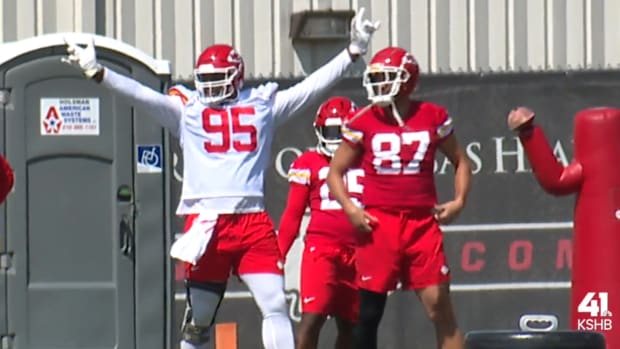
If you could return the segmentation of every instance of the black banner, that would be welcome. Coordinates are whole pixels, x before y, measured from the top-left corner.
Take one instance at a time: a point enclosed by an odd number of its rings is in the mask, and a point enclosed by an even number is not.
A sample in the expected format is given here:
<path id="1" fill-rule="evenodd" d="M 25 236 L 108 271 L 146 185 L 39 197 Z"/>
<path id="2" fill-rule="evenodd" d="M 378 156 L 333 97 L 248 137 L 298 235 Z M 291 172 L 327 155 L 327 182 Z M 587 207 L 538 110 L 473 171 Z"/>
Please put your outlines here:
<path id="1" fill-rule="evenodd" d="M 455 122 L 457 137 L 465 148 L 472 163 L 473 181 L 468 203 L 458 220 L 445 228 L 446 249 L 453 275 L 453 295 L 460 326 L 464 331 L 484 329 L 517 329 L 519 316 L 525 313 L 544 313 L 558 315 L 561 328 L 568 328 L 568 302 L 571 261 L 571 226 L 574 197 L 554 197 L 542 191 L 535 180 L 525 155 L 516 137 L 506 126 L 507 113 L 515 106 L 526 105 L 536 111 L 536 122 L 542 126 L 559 161 L 566 165 L 571 161 L 573 153 L 572 144 L 573 118 L 577 111 L 589 107 L 607 105 L 616 106 L 620 98 L 620 72 L 580 72 L 477 75 L 454 75 L 422 77 L 415 97 L 446 106 Z M 266 201 L 270 215 L 277 224 L 284 207 L 288 189 L 285 174 L 295 157 L 317 143 L 311 122 L 322 99 L 281 127 L 274 138 L 271 163 L 266 180 Z M 435 347 L 433 330 L 414 294 L 391 294 L 381 330 L 382 349 Z M 260 317 L 242 285 L 231 279 L 229 295 L 220 312 L 220 321 L 239 322 L 240 348 L 256 348 L 260 337 Z M 453 192 L 453 169 L 442 155 L 437 155 L 435 174 L 440 200 L 449 200 Z M 330 94 L 347 96 L 360 105 L 365 105 L 365 92 L 361 85 L 361 79 L 348 79 L 341 82 Z M 287 269 L 287 287 L 290 291 L 294 314 L 298 261 L 289 255 Z M 176 143 L 172 155 L 176 160 L 173 188 L 173 206 L 177 204 L 180 191 L 181 157 Z M 330 323 L 321 341 L 323 347 L 330 347 L 335 337 L 334 326 Z M 176 220 L 175 232 L 181 232 L 183 222 Z M 296 81 L 281 81 L 282 88 L 291 85 Z M 298 241 L 292 253 L 298 253 L 301 245 Z"/>

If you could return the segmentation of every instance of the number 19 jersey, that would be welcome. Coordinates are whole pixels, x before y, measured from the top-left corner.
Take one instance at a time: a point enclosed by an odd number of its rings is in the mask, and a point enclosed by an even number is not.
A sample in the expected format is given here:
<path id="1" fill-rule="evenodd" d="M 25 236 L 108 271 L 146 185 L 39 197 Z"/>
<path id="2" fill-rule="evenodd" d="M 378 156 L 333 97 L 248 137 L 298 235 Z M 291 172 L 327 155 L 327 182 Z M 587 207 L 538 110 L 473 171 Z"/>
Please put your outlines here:
<path id="1" fill-rule="evenodd" d="M 433 207 L 437 200 L 433 169 L 436 149 L 443 140 L 453 132 L 452 120 L 444 108 L 429 102 L 412 101 L 408 113 L 403 116 L 404 126 L 399 126 L 395 119 L 381 107 L 372 107 L 343 126 L 343 139 L 351 145 L 362 150 L 361 161 L 365 174 L 363 204 L 368 207 L 377 207 L 403 209 L 415 207 Z"/>
<path id="2" fill-rule="evenodd" d="M 321 236 L 333 241 L 351 245 L 355 244 L 355 228 L 349 221 L 341 206 L 331 195 L 326 181 L 329 168 L 330 158 L 316 151 L 307 151 L 298 157 L 290 167 L 288 175 L 289 182 L 305 185 L 310 188 L 309 198 L 310 216 L 310 221 L 307 228 L 307 235 Z M 354 168 L 348 171 L 345 176 L 345 183 L 350 196 L 355 203 L 359 205 L 363 189 L 363 170 Z"/>

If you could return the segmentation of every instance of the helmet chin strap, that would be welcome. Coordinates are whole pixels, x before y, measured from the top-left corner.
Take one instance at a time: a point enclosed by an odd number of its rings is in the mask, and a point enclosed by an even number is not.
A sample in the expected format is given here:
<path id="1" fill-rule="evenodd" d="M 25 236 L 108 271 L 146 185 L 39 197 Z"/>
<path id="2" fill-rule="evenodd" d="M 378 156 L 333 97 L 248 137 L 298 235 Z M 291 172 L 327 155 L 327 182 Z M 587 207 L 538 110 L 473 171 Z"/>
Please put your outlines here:
<path id="1" fill-rule="evenodd" d="M 395 118 L 400 127 L 404 127 L 404 123 L 402 119 L 394 101 L 392 99 L 391 104 L 393 117 Z"/>
<path id="2" fill-rule="evenodd" d="M 204 105 L 205 104 L 213 107 L 220 108 L 226 105 L 227 104 L 233 103 L 237 101 L 239 95 L 238 91 L 236 91 L 230 96 L 219 100 L 215 102 L 210 102 L 206 103 L 202 101 Z"/>
<path id="3" fill-rule="evenodd" d="M 399 112 L 393 99 L 392 99 L 390 103 L 387 105 L 391 106 L 392 110 L 393 117 L 394 117 L 400 127 L 404 127 L 404 123 L 402 118 Z M 386 106 L 385 104 L 372 102 L 363 108 L 356 112 L 356 114 L 349 119 L 349 123 L 353 121 L 365 113 L 367 110 L 376 105 L 382 106 Z"/>
<path id="4" fill-rule="evenodd" d="M 348 122 L 352 122 L 353 121 L 362 115 L 368 110 L 374 106 L 376 104 L 373 102 L 360 109 L 348 120 Z"/>

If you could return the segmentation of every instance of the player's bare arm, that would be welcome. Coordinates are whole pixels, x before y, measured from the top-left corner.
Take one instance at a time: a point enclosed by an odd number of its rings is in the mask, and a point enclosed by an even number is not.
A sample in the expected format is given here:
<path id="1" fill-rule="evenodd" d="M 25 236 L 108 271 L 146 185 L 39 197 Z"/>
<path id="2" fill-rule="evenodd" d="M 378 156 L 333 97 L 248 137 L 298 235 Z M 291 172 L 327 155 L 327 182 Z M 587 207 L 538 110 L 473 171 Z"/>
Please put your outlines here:
<path id="1" fill-rule="evenodd" d="M 466 202 L 467 196 L 469 192 L 471 180 L 471 166 L 464 150 L 453 133 L 447 137 L 439 146 L 440 151 L 444 154 L 455 168 L 454 191 L 454 199 L 445 203 L 435 206 L 435 215 L 438 221 L 443 224 L 447 224 L 451 222 L 456 218 L 463 208 Z"/>
<path id="2" fill-rule="evenodd" d="M 179 98 L 168 96 L 152 89 L 128 77 L 117 73 L 112 70 L 101 65 L 97 60 L 94 39 L 83 48 L 75 43 L 66 40 L 68 57 L 61 59 L 65 62 L 81 70 L 84 76 L 101 84 L 105 87 L 117 93 L 130 101 L 136 108 L 141 109 L 148 115 L 153 116 L 162 126 L 166 128 L 174 135 L 178 135 L 180 120 L 183 114 L 183 104 Z"/>
<path id="3" fill-rule="evenodd" d="M 310 195 L 310 186 L 295 183 L 291 183 L 288 195 L 286 206 L 281 218 L 278 233 L 278 242 L 283 259 L 286 257 L 294 241 L 298 235 L 303 217 Z"/>
<path id="4" fill-rule="evenodd" d="M 327 183 L 332 195 L 339 203 L 353 225 L 362 232 L 372 232 L 372 224 L 377 222 L 377 218 L 369 214 L 353 202 L 347 190 L 344 180 L 344 176 L 347 170 L 352 167 L 359 156 L 360 151 L 346 142 L 342 142 L 336 151 L 330 163 L 330 168 L 327 177 Z"/>

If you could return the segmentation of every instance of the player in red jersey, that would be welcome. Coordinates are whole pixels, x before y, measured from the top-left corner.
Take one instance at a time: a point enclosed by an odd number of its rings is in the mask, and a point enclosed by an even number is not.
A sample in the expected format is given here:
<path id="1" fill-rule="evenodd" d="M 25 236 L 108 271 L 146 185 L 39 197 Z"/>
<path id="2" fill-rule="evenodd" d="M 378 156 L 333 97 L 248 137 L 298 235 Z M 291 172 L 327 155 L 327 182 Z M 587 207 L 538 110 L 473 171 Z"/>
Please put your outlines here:
<path id="1" fill-rule="evenodd" d="M 305 237 L 305 246 L 302 259 L 301 271 L 300 294 L 302 309 L 302 318 L 298 333 L 297 349 L 317 349 L 320 331 L 328 316 L 335 316 L 338 332 L 335 349 L 350 349 L 353 325 L 358 316 L 358 299 L 354 258 L 355 236 L 356 228 L 350 223 L 338 202 L 331 197 L 326 182 L 331 157 L 341 142 L 341 127 L 348 116 L 357 110 L 355 105 L 346 97 L 331 97 L 319 107 L 314 124 L 316 134 L 319 141 L 316 150 L 307 151 L 298 157 L 290 167 L 289 176 L 290 188 L 286 207 L 280 222 L 278 238 L 282 255 L 286 256 L 298 233 L 306 207 L 310 206 L 310 220 Z M 347 191 L 352 201 L 359 205 L 362 193 L 363 170 L 353 167 L 345 173 Z"/>
<path id="2" fill-rule="evenodd" d="M 14 184 L 14 175 L 13 171 L 7 160 L 0 155 L 0 203 L 4 202 L 4 201 L 12 189 Z"/>
<path id="3" fill-rule="evenodd" d="M 343 126 L 343 140 L 331 162 L 327 182 L 334 198 L 339 201 L 351 222 L 365 234 L 356 253 L 356 261 L 360 291 L 360 312 L 359 323 L 354 332 L 355 349 L 377 348 L 377 329 L 383 313 L 388 291 L 394 290 L 400 280 L 403 289 L 416 292 L 435 328 L 438 348 L 449 349 L 462 349 L 464 345 L 463 337 L 457 325 L 449 293 L 450 274 L 443 248 L 443 238 L 439 224 L 451 222 L 463 208 L 469 189 L 471 177 L 470 164 L 454 133 L 452 120 L 444 107 L 428 102 L 412 100 L 408 97 L 415 89 L 419 74 L 418 64 L 410 53 L 398 47 L 388 47 L 376 53 L 365 70 L 363 82 L 372 104 L 361 111 Z M 444 153 L 455 168 L 454 200 L 438 205 L 433 173 L 434 159 L 437 148 Z M 365 174 L 363 200 L 364 210 L 353 203 L 341 177 L 356 161 L 360 161 Z"/>

